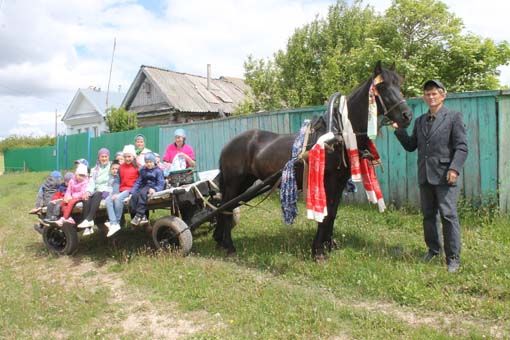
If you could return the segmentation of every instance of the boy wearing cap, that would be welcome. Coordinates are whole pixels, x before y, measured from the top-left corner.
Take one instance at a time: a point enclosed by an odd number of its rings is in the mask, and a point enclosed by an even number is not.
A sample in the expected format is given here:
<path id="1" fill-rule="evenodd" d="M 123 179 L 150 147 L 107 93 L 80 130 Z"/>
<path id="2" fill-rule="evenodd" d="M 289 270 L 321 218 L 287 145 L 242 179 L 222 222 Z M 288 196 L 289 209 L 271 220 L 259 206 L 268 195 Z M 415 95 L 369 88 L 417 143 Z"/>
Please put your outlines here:
<path id="1" fill-rule="evenodd" d="M 438 229 L 438 213 L 443 227 L 444 248 L 448 272 L 456 272 L 460 266 L 461 237 L 459 220 L 457 214 L 457 203 L 459 192 L 457 181 L 468 152 L 466 133 L 461 113 L 449 110 L 443 105 L 446 97 L 446 88 L 439 80 L 428 80 L 423 87 L 424 93 L 423 98 L 429 109 L 427 113 L 417 118 L 415 122 L 412 134 L 408 135 L 406 130 L 399 128 L 394 122 L 395 134 L 405 150 L 411 152 L 418 149 L 418 178 L 420 190 L 421 209 L 423 214 L 423 225 L 425 242 L 429 250 L 423 258 L 427 263 L 440 254 L 441 242 Z"/>
<path id="2" fill-rule="evenodd" d="M 153 153 L 147 153 L 145 156 L 145 165 L 140 170 L 140 174 L 131 191 L 132 195 L 130 201 L 130 206 L 131 212 L 136 214 L 130 223 L 136 226 L 146 224 L 149 222 L 146 216 L 148 198 L 156 192 L 163 190 L 165 182 L 164 179 L 163 172 L 160 168 L 156 166 L 156 160 Z"/>
<path id="3" fill-rule="evenodd" d="M 166 149 L 163 159 L 164 162 L 173 163 L 177 157 L 182 157 L 186 164 L 185 168 L 195 167 L 195 154 L 193 148 L 189 145 L 185 143 L 186 138 L 186 134 L 184 129 L 180 128 L 175 130 L 174 135 L 175 138 L 174 143 L 169 144 Z M 176 169 L 174 166 L 172 170 L 183 170 L 181 169 Z"/>

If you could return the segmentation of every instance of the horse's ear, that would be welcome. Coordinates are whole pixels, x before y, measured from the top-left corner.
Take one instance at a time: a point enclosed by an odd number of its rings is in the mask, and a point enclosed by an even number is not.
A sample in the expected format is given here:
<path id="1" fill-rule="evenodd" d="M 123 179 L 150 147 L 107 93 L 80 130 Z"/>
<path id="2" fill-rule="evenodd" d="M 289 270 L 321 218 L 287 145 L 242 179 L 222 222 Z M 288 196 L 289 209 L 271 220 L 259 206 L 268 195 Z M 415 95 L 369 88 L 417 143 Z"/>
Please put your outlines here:
<path id="1" fill-rule="evenodd" d="M 382 65 L 381 60 L 378 60 L 375 67 L 374 71 L 374 75 L 376 75 L 376 76 L 382 73 Z"/>

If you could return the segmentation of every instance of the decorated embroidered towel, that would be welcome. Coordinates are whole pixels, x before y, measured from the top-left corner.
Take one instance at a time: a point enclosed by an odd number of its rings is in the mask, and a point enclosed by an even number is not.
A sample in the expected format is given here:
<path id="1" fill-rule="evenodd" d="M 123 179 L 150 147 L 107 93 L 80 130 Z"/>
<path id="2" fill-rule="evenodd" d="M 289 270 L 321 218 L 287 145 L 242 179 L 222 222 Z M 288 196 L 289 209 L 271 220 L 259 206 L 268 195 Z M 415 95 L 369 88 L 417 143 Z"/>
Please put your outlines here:
<path id="1" fill-rule="evenodd" d="M 305 136 L 308 127 L 310 123 L 310 120 L 305 120 L 298 135 L 293 143 L 291 160 L 288 161 L 285 166 L 282 173 L 282 178 L 280 190 L 280 196 L 282 211 L 285 224 L 292 224 L 297 216 L 297 201 L 298 197 L 297 186 L 295 175 L 294 164 L 295 160 L 298 156 L 302 149 Z"/>
<path id="2" fill-rule="evenodd" d="M 307 218 L 321 223 L 326 215 L 327 217 L 326 195 L 324 187 L 325 150 L 324 144 L 316 143 L 309 152 L 308 157 L 309 164 L 308 185 L 307 199 L 306 203 L 307 213 Z"/>
<path id="3" fill-rule="evenodd" d="M 348 113 L 347 101 L 344 95 L 340 99 L 340 103 L 342 123 L 344 129 L 342 133 L 347 153 L 348 154 L 351 171 L 351 178 L 353 182 L 361 182 L 361 175 L 359 154 L 357 145 L 356 136 L 353 131 L 352 126 L 348 117 L 349 111 Z"/>
<path id="4" fill-rule="evenodd" d="M 376 93 L 375 85 L 372 84 L 369 91 L 368 102 L 368 112 L 367 133 L 368 139 L 375 140 L 377 136 L 378 125 L 377 120 L 377 106 L 375 97 Z"/>
<path id="5" fill-rule="evenodd" d="M 377 151 L 374 144 L 370 140 L 368 146 L 375 160 L 370 160 L 363 157 L 360 162 L 361 168 L 361 172 L 363 180 L 363 185 L 366 192 L 368 201 L 372 203 L 377 204 L 380 212 L 383 212 L 386 208 L 382 193 L 377 177 L 374 164 L 380 163 L 380 159 Z"/>

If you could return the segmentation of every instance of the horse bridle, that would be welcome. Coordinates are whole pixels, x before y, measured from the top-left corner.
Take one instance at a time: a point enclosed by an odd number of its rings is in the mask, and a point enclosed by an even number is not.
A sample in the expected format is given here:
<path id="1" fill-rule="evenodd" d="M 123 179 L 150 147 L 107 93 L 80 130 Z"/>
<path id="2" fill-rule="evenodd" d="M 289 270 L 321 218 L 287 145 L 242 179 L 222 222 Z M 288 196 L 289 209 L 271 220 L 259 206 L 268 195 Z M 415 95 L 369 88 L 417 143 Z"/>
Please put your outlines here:
<path id="1" fill-rule="evenodd" d="M 383 108 L 383 119 L 382 125 L 389 125 L 393 123 L 393 121 L 387 115 L 400 105 L 406 102 L 405 98 L 399 101 L 393 105 L 388 109 L 385 104 L 383 100 L 376 87 L 379 84 L 384 82 L 384 79 L 380 76 L 382 75 L 378 75 L 372 80 L 372 85 L 374 89 L 374 94 L 382 108 Z"/>

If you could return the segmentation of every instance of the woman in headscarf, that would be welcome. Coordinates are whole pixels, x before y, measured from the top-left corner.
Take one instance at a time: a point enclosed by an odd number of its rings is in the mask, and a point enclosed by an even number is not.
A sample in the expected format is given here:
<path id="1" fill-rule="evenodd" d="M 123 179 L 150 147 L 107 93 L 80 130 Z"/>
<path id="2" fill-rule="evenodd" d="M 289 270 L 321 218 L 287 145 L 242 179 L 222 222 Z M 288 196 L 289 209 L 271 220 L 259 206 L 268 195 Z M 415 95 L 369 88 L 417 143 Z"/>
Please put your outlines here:
<path id="1" fill-rule="evenodd" d="M 137 135 L 136 135 L 134 140 L 135 144 L 136 158 L 136 162 L 139 168 L 145 165 L 145 160 L 144 158 L 145 154 L 149 153 L 152 151 L 151 150 L 145 147 L 145 137 L 143 134 L 139 134 Z"/>
<path id="2" fill-rule="evenodd" d="M 181 170 L 185 168 L 191 168 L 195 166 L 195 156 L 193 148 L 189 145 L 185 143 L 186 139 L 186 133 L 184 129 L 179 128 L 174 131 L 174 142 L 168 145 L 163 159 L 164 162 L 172 163 L 171 170 Z"/>

